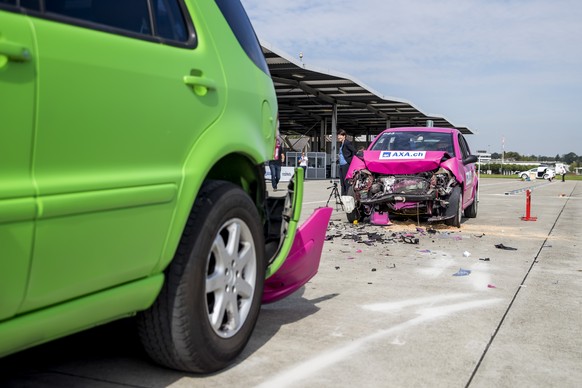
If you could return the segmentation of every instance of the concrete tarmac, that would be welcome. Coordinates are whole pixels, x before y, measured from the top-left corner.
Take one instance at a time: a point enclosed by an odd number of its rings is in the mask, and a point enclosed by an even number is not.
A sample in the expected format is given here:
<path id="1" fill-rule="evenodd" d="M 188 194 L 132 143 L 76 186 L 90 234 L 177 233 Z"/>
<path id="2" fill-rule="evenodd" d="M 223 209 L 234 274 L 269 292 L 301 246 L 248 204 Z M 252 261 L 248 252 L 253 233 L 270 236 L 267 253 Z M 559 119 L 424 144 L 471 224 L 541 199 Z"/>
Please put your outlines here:
<path id="1" fill-rule="evenodd" d="M 134 334 L 131 320 L 124 320 L 27 350 L 0 360 L 0 387 L 282 387 L 578 387 L 582 385 L 582 299 L 582 182 L 499 180 L 481 179 L 478 218 L 463 220 L 461 229 L 411 220 L 393 220 L 393 225 L 385 227 L 361 223 L 356 226 L 348 223 L 341 209 L 334 211 L 323 250 L 319 273 L 304 287 L 286 299 L 263 307 L 254 334 L 240 358 L 227 370 L 208 376 L 199 376 L 165 369 L 152 364 L 142 352 Z M 330 194 L 330 182 L 326 181 L 306 181 L 302 219 L 307 218 L 313 209 L 325 205 Z M 532 190 L 531 216 L 537 221 L 524 221 L 527 187 Z M 495 248 L 499 243 L 516 250 Z M 336 208 L 333 195 L 328 205 Z"/>

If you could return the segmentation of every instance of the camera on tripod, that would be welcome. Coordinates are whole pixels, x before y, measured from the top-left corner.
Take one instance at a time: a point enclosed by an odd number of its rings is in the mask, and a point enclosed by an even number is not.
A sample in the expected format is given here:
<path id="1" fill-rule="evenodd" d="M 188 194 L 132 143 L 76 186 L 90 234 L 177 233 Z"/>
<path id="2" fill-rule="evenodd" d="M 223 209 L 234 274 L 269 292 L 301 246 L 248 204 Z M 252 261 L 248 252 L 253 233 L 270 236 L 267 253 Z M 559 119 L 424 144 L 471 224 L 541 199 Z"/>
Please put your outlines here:
<path id="1" fill-rule="evenodd" d="M 339 181 L 338 183 L 338 181 L 330 180 L 330 183 L 332 183 L 332 186 L 326 188 L 329 189 L 335 188 L 337 189 Z"/>
<path id="2" fill-rule="evenodd" d="M 330 180 L 330 183 L 332 183 L 332 186 L 327 187 L 327 189 L 331 189 L 331 192 L 326 204 L 326 206 L 329 206 L 329 202 L 333 196 L 334 200 L 335 199 L 336 206 L 336 210 L 337 210 L 341 207 L 342 210 L 344 210 L 344 205 L 342 201 L 341 196 L 338 189 L 338 184 L 339 182 L 335 180 Z"/>

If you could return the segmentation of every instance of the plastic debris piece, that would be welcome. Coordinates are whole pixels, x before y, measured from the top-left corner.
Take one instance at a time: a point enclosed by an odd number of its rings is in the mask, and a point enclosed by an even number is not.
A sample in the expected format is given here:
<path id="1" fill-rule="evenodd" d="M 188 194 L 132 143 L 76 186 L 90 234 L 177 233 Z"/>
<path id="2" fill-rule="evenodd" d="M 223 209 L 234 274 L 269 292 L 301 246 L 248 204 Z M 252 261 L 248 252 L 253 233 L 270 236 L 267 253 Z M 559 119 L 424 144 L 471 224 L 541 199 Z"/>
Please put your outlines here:
<path id="1" fill-rule="evenodd" d="M 363 250 L 360 249 L 356 250 L 356 253 L 362 253 L 362 251 Z"/>
<path id="2" fill-rule="evenodd" d="M 503 245 L 501 242 L 500 244 L 496 244 L 495 247 L 499 249 L 506 250 L 517 250 L 517 248 L 515 248 Z"/>
<path id="3" fill-rule="evenodd" d="M 490 288 L 496 288 L 496 286 L 492 284 L 488 284 L 487 287 Z"/>
<path id="4" fill-rule="evenodd" d="M 488 257 L 484 258 L 479 258 L 479 260 L 484 261 L 490 261 L 490 258 Z"/>
<path id="5" fill-rule="evenodd" d="M 464 257 L 470 257 L 471 255 L 471 253 L 467 251 L 464 251 L 463 254 Z"/>
<path id="6" fill-rule="evenodd" d="M 370 233 L 368 233 L 368 239 L 370 240 L 383 241 L 383 236 L 378 233 L 374 232 Z"/>
<path id="7" fill-rule="evenodd" d="M 418 244 L 419 242 L 419 240 L 420 239 L 409 236 L 403 236 L 405 235 L 401 236 L 402 241 L 408 244 Z"/>
<path id="8" fill-rule="evenodd" d="M 340 266 L 335 266 L 335 269 L 338 270 L 340 269 Z"/>
<path id="9" fill-rule="evenodd" d="M 378 270 L 376 268 L 372 268 L 371 270 L 372 272 L 376 272 Z"/>
<path id="10" fill-rule="evenodd" d="M 471 272 L 471 270 L 464 269 L 460 268 L 459 271 L 458 271 L 451 276 L 468 276 Z"/>

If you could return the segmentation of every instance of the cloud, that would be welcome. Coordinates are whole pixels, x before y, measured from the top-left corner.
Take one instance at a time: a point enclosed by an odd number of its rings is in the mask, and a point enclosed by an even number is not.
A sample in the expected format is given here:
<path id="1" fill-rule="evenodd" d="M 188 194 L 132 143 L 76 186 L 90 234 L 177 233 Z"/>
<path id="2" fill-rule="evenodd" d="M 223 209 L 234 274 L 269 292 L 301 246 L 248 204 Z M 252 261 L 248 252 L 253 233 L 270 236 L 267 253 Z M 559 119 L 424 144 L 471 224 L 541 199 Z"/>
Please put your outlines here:
<path id="1" fill-rule="evenodd" d="M 307 66 L 330 69 L 352 76 L 384 95 L 405 98 L 427 113 L 441 113 L 458 125 L 476 126 L 485 137 L 492 122 L 487 116 L 493 114 L 498 124 L 519 122 L 530 131 L 542 131 L 548 107 L 562 117 L 553 121 L 565 135 L 575 136 L 576 128 L 571 120 L 578 112 L 570 99 L 580 99 L 582 91 L 582 22 L 582 3 L 572 0 L 478 0 L 408 1 L 374 0 L 319 2 L 300 0 L 291 2 L 242 0 L 260 38 L 296 57 L 302 51 Z M 556 148 L 527 142 L 519 144 L 518 152 L 548 155 L 572 152 L 580 154 L 582 150 Z"/>

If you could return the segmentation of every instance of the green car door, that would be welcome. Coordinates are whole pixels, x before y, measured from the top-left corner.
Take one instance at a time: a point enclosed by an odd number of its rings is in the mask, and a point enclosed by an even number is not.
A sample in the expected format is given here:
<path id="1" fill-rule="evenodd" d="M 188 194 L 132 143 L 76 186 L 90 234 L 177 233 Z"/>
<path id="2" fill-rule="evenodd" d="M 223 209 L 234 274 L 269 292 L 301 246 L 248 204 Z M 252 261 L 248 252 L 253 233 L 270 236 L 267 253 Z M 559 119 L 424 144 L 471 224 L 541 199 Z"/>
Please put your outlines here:
<path id="1" fill-rule="evenodd" d="M 146 277 L 159 262 L 173 218 L 183 177 L 183 164 L 199 136 L 222 112 L 225 87 L 220 63 L 213 48 L 204 38 L 204 30 L 194 31 L 195 26 L 184 25 L 189 34 L 183 42 L 164 44 L 152 38 L 146 1 L 132 2 L 101 1 L 82 3 L 94 7 L 110 7 L 103 10 L 89 10 L 94 15 L 104 15 L 96 23 L 75 19 L 75 13 L 61 19 L 60 9 L 51 10 L 43 17 L 31 18 L 37 37 L 39 56 L 38 106 L 33 172 L 38 189 L 40 210 L 35 237 L 34 252 L 29 289 L 21 313 Z M 134 7 L 129 13 L 115 8 L 141 3 L 144 18 L 116 25 L 116 15 L 141 15 Z"/>
<path id="2" fill-rule="evenodd" d="M 0 321 L 14 315 L 23 298 L 31 257 L 31 246 L 36 208 L 31 173 L 31 154 L 33 134 L 35 78 L 35 56 L 32 32 L 26 17 L 20 14 L 7 12 L 0 9 L 2 20 L 0 28 L 0 251 Z"/>

